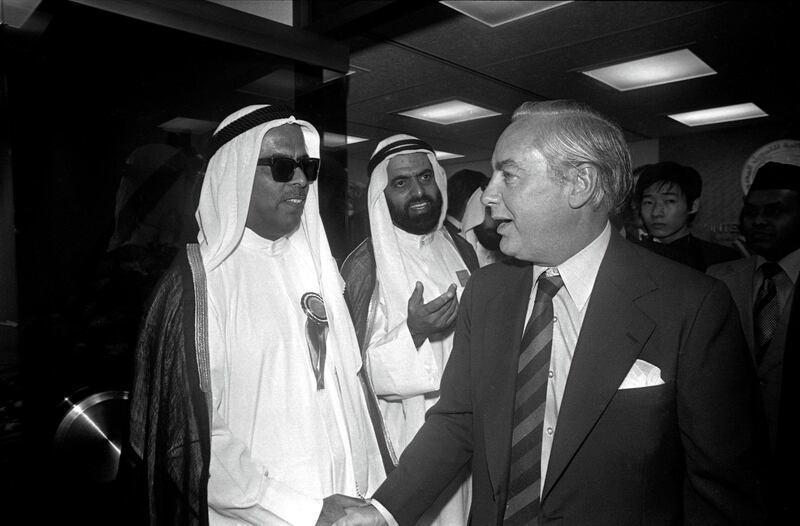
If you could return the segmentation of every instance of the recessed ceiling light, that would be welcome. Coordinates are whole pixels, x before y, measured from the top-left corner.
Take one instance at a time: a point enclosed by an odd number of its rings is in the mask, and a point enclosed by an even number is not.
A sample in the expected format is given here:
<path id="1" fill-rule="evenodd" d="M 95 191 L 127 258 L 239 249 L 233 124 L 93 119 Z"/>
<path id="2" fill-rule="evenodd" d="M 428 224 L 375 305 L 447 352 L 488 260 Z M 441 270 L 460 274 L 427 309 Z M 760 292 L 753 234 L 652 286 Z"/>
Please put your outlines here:
<path id="1" fill-rule="evenodd" d="M 158 125 L 158 127 L 169 132 L 190 132 L 200 134 L 213 130 L 218 124 L 217 122 L 181 117 L 177 117 Z"/>
<path id="2" fill-rule="evenodd" d="M 679 50 L 609 66 L 583 71 L 584 74 L 608 85 L 620 91 L 625 91 L 707 76 L 717 73 L 687 48 Z"/>
<path id="3" fill-rule="evenodd" d="M 323 83 L 326 83 L 335 80 L 361 72 L 370 71 L 363 68 L 359 68 L 361 67 L 351 65 L 347 72 L 345 73 L 340 72 L 323 68 L 322 72 L 323 74 Z"/>
<path id="4" fill-rule="evenodd" d="M 446 125 L 452 124 L 499 115 L 500 113 L 478 106 L 458 100 L 451 100 L 445 102 L 439 103 L 401 112 L 398 114 L 413 118 Z"/>
<path id="5" fill-rule="evenodd" d="M 443 160 L 459 158 L 464 157 L 464 155 L 447 152 L 435 150 L 434 152 L 437 159 L 438 160 Z"/>
<path id="6" fill-rule="evenodd" d="M 323 137 L 323 143 L 326 147 L 333 148 L 338 148 L 366 141 L 369 139 L 359 137 L 346 135 L 330 132 L 324 132 Z"/>
<path id="7" fill-rule="evenodd" d="M 442 1 L 441 3 L 492 28 L 507 23 L 544 11 L 569 3 L 568 1 L 462 1 Z"/>
<path id="8" fill-rule="evenodd" d="M 688 126 L 697 126 L 743 120 L 768 116 L 768 114 L 752 103 L 739 104 L 669 115 L 667 116 Z"/>

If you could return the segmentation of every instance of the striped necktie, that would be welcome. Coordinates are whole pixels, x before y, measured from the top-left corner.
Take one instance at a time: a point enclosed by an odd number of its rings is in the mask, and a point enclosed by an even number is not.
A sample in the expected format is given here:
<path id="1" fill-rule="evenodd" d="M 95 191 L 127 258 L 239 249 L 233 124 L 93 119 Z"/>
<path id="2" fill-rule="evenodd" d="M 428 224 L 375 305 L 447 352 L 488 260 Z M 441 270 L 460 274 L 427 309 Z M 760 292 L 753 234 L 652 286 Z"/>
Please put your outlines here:
<path id="1" fill-rule="evenodd" d="M 559 274 L 548 276 L 543 272 L 538 279 L 537 290 L 532 311 L 522 339 L 516 382 L 516 390 L 513 419 L 513 427 L 508 497 L 503 524 L 505 526 L 528 525 L 538 516 L 541 485 L 541 447 L 553 329 L 553 298 L 564 283 Z"/>
<path id="2" fill-rule="evenodd" d="M 779 317 L 779 308 L 774 277 L 783 270 L 777 263 L 768 261 L 762 264 L 760 268 L 763 275 L 763 281 L 757 293 L 754 305 L 754 332 L 756 347 L 756 361 L 760 364 L 776 330 Z"/>

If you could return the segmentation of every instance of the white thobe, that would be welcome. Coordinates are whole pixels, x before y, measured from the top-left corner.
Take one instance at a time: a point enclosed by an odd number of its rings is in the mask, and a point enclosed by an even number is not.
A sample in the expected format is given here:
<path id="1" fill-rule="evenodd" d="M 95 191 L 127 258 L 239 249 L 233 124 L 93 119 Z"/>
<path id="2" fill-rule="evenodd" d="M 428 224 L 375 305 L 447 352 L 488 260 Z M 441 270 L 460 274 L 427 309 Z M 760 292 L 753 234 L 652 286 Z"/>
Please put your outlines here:
<path id="1" fill-rule="evenodd" d="M 367 364 L 385 423 L 395 451 L 398 456 L 413 438 L 424 422 L 426 411 L 438 401 L 441 376 L 452 349 L 453 331 L 441 338 L 428 339 L 417 349 L 407 325 L 407 311 L 403 313 L 401 323 L 388 327 L 387 305 L 378 282 L 379 298 L 369 338 L 367 353 Z M 417 281 L 424 285 L 423 301 L 428 302 L 446 291 L 451 284 L 456 284 L 458 298 L 464 288 L 457 273 L 468 269 L 443 229 L 418 237 L 394 227 L 406 275 L 409 279 L 408 294 L 401 303 L 405 305 Z M 471 493 L 470 480 L 466 479 L 450 487 L 417 524 L 423 525 L 458 526 L 467 524 Z"/>
<path id="2" fill-rule="evenodd" d="M 208 274 L 209 306 L 209 341 L 213 403 L 210 476 L 208 487 L 210 524 L 314 525 L 320 511 L 323 498 L 336 492 L 354 496 L 364 493 L 356 487 L 349 440 L 335 366 L 337 354 L 329 345 L 324 378 L 325 389 L 317 390 L 305 335 L 306 316 L 299 303 L 304 292 L 320 292 L 312 259 L 306 244 L 299 240 L 301 233 L 271 242 L 246 229 L 241 243 L 221 265 Z"/>

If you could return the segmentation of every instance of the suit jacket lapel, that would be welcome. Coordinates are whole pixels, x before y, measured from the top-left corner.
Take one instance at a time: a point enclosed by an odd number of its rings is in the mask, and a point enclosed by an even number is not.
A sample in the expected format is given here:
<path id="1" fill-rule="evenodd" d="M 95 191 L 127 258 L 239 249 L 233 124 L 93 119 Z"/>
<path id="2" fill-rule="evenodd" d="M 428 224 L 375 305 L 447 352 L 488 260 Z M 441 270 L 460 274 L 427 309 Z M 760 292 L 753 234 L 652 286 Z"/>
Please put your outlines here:
<path id="1" fill-rule="evenodd" d="M 485 387 L 480 393 L 483 400 L 485 446 L 491 481 L 495 492 L 506 484 L 510 451 L 516 373 L 520 344 L 532 283 L 532 266 L 528 266 L 517 272 L 517 279 L 507 279 L 505 289 L 493 297 L 487 304 L 487 328 L 482 343 L 485 349 L 482 364 L 486 380 Z"/>
<path id="2" fill-rule="evenodd" d="M 634 305 L 634 300 L 657 287 L 640 266 L 631 246 L 619 236 L 613 234 L 598 273 L 576 347 L 562 403 L 542 495 L 544 499 L 557 482 L 578 449 L 614 395 L 634 363 L 656 324 Z"/>
<path id="3" fill-rule="evenodd" d="M 727 262 L 712 266 L 707 273 L 713 277 L 722 280 L 726 285 L 738 309 L 741 323 L 747 344 L 755 362 L 754 343 L 753 312 L 754 300 L 754 281 L 757 268 L 757 256 L 751 256 L 746 258 Z"/>
<path id="4" fill-rule="evenodd" d="M 726 281 L 732 296 L 740 312 L 740 319 L 749 349 L 755 349 L 755 341 L 753 319 L 753 313 L 754 297 L 753 284 L 754 278 L 757 268 L 757 260 L 754 256 L 736 265 L 734 273 L 731 280 Z"/>

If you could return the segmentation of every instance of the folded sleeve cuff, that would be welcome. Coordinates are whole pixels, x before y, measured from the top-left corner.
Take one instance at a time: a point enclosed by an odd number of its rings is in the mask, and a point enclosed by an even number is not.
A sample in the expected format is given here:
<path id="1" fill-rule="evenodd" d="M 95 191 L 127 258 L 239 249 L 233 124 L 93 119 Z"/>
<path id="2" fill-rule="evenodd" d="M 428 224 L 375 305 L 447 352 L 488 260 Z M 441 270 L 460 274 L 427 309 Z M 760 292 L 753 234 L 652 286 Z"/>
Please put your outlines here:
<path id="1" fill-rule="evenodd" d="M 393 515 L 378 501 L 372 498 L 371 503 L 383 517 L 386 522 L 388 526 L 399 526 Z"/>

